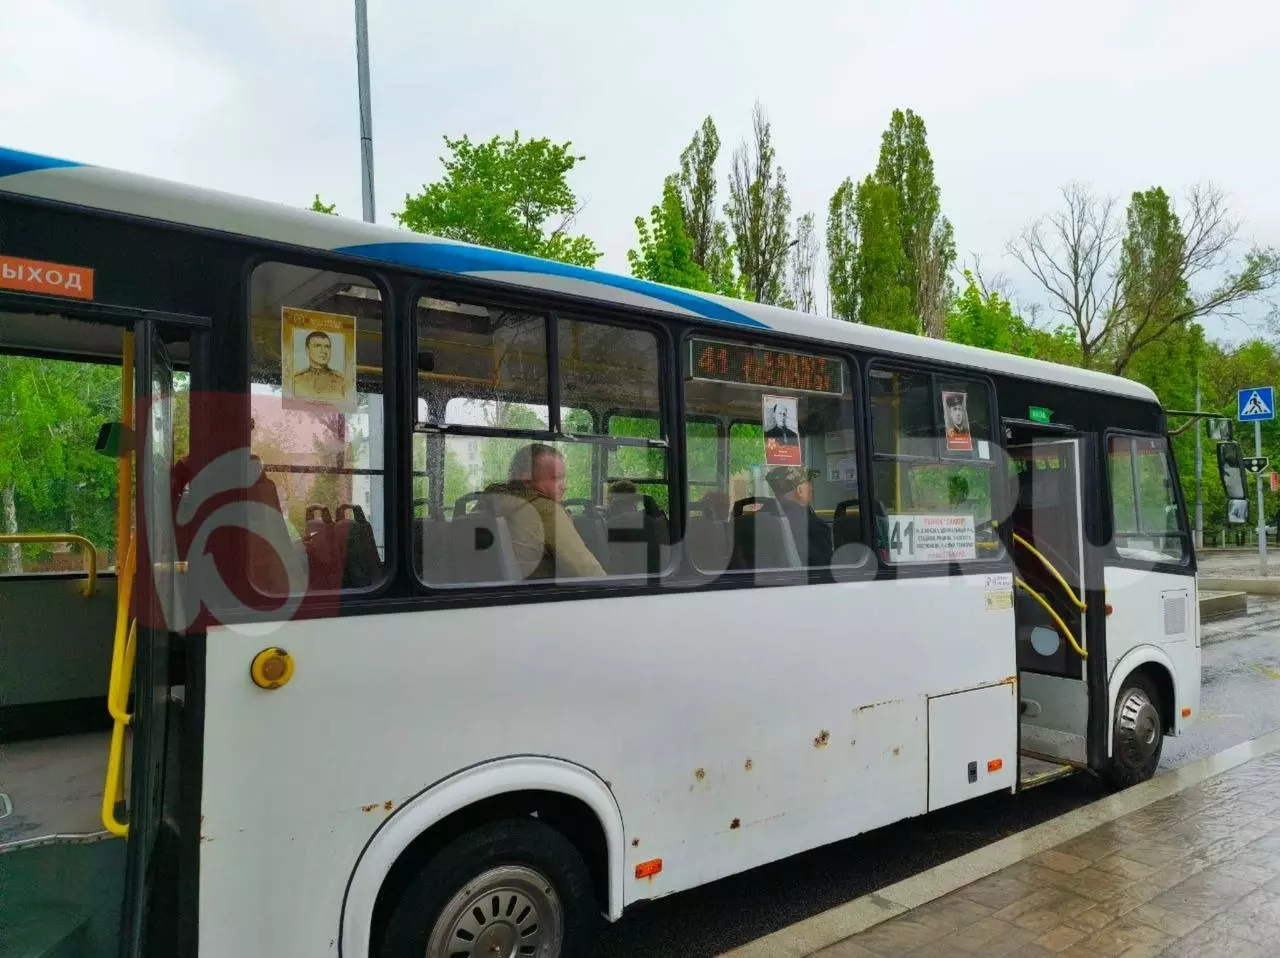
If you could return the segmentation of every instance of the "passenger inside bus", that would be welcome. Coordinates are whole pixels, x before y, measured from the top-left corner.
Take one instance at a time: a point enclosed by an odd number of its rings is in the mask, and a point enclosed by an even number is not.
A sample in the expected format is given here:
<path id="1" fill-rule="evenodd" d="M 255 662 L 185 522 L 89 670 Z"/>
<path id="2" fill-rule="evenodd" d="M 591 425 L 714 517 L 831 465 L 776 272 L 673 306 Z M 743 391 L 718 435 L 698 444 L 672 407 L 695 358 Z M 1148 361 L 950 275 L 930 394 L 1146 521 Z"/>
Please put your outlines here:
<path id="1" fill-rule="evenodd" d="M 550 445 L 532 443 L 517 451 L 512 461 L 507 482 L 490 486 L 485 492 L 495 497 L 495 513 L 505 520 L 512 547 L 524 578 L 604 576 L 604 568 L 586 545 L 562 503 L 565 489 L 565 462 L 560 452 Z"/>
<path id="2" fill-rule="evenodd" d="M 821 473 L 817 470 L 794 467 L 778 467 L 767 473 L 767 481 L 778 499 L 796 545 L 799 556 L 810 567 L 828 567 L 832 560 L 832 544 L 831 531 L 813 508 L 813 480 Z"/>

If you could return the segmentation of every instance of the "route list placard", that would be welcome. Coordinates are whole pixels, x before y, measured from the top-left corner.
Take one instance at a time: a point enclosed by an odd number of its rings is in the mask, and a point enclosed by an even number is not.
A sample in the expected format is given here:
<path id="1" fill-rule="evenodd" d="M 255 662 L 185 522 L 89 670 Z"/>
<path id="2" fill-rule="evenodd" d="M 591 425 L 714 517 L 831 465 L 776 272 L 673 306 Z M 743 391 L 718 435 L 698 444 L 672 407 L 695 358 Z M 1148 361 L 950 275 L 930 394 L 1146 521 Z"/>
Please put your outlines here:
<path id="1" fill-rule="evenodd" d="M 888 552 L 890 561 L 898 563 L 952 561 L 976 558 L 976 542 L 975 523 L 972 515 L 924 515 L 890 514 L 888 518 Z"/>

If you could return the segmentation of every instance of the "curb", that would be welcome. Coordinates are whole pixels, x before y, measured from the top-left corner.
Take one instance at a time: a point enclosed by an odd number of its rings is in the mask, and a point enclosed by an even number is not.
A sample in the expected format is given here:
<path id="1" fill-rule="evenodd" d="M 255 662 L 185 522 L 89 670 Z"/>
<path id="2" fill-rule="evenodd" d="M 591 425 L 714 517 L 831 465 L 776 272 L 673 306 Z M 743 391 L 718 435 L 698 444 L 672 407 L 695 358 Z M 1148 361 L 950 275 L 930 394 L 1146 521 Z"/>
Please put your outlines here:
<path id="1" fill-rule="evenodd" d="M 719 958 L 802 958 L 889 919 L 893 918 L 1117 819 L 1237 767 L 1253 759 L 1280 750 L 1280 730 L 1237 745 L 1070 812 L 794 924 L 722 954 Z"/>

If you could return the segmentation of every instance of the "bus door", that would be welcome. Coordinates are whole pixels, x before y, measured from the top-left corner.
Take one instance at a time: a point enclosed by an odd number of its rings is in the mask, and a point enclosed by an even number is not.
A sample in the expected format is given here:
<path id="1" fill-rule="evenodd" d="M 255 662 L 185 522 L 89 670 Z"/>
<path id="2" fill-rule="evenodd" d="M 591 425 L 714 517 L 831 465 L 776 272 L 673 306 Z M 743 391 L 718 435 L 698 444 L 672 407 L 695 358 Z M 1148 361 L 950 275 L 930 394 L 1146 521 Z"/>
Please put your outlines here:
<path id="1" fill-rule="evenodd" d="M 1054 769 L 1082 767 L 1087 763 L 1088 692 L 1085 660 L 1084 547 L 1080 440 L 1059 434 L 1039 435 L 1020 425 L 1006 424 L 1013 434 L 1008 450 L 1013 509 L 1010 524 L 1010 545 L 1015 563 L 1015 602 L 1017 663 L 1021 703 L 1020 751 L 1028 768 L 1036 760 L 1052 763 Z M 1030 777 L 1022 775 L 1024 786 Z"/>
<path id="2" fill-rule="evenodd" d="M 135 508 L 136 514 L 134 604 L 136 619 L 136 656 L 133 677 L 133 733 L 128 810 L 128 841 L 121 934 L 121 958 L 173 952 L 175 902 L 159 900 L 176 886 L 177 838 L 172 816 L 166 814 L 178 797 L 172 793 L 176 775 L 172 766 L 179 739 L 181 689 L 172 686 L 171 660 L 176 650 L 176 636 L 169 628 L 178 613 L 178 563 L 172 527 L 173 413 L 174 368 L 156 321 L 144 320 L 135 325 Z"/>

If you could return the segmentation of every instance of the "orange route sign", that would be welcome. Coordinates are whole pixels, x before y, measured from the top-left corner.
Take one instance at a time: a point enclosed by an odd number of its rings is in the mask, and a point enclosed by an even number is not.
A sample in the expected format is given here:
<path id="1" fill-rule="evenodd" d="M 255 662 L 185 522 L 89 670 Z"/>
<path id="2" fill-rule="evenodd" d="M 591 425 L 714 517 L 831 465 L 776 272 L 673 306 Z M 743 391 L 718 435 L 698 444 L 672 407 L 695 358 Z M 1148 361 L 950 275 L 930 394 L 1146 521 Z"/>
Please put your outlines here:
<path id="1" fill-rule="evenodd" d="M 20 258 L 0 254 L 0 289 L 4 289 L 89 300 L 93 299 L 94 269 Z"/>

